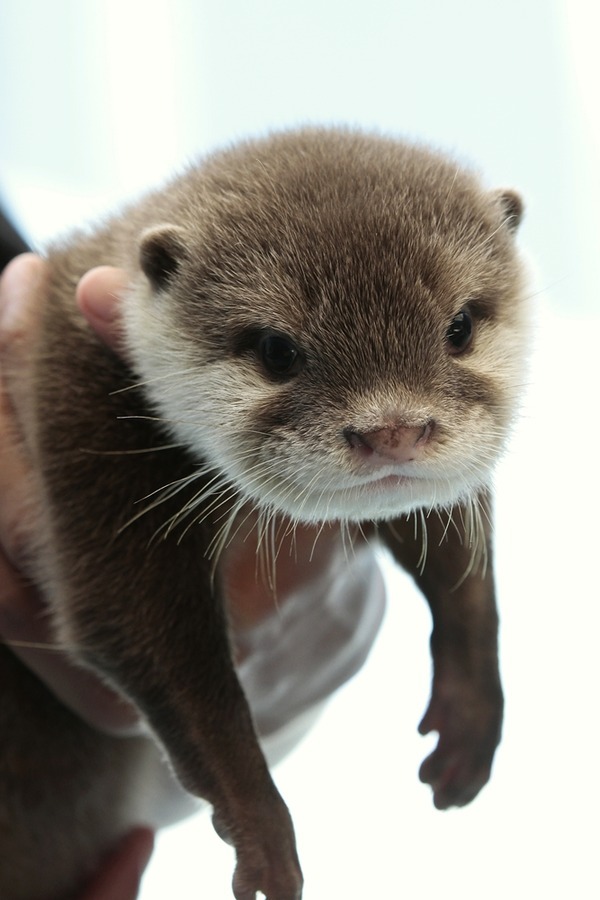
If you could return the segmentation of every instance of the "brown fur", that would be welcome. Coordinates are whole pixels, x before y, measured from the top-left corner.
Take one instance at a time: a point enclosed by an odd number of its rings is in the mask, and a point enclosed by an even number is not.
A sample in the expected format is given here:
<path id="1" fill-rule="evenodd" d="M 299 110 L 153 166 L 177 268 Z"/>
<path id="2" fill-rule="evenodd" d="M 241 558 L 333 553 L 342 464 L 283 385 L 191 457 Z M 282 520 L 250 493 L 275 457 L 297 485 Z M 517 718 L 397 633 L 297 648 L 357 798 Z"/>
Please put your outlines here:
<path id="1" fill-rule="evenodd" d="M 417 580 L 433 609 L 433 698 L 422 728 L 440 730 L 440 743 L 420 774 L 434 785 L 436 805 L 466 804 L 486 782 L 500 735 L 502 700 L 497 664 L 495 611 L 489 527 L 483 528 L 488 567 L 473 566 L 466 510 L 473 495 L 486 506 L 490 472 L 504 445 L 520 389 L 524 348 L 523 283 L 512 236 L 522 210 L 516 194 L 485 191 L 476 177 L 440 155 L 399 142 L 343 131 L 311 130 L 242 145 L 208 160 L 92 233 L 80 233 L 49 253 L 52 279 L 33 375 L 34 402 L 27 432 L 41 481 L 44 550 L 39 574 L 52 604 L 58 640 L 138 704 L 185 788 L 213 803 L 217 822 L 236 847 L 235 897 L 246 900 L 262 889 L 270 900 L 300 898 L 302 882 L 290 817 L 270 778 L 231 659 L 219 565 L 213 546 L 225 509 L 241 518 L 250 502 L 293 519 L 379 520 L 380 537 Z M 49 883 L 61 898 L 76 888 L 111 843 L 139 818 L 135 759 L 149 752 L 149 741 L 98 736 L 64 709 L 1 647 L 3 748 L 0 752 L 0 894 L 4 900 L 46 900 Z M 420 435 L 426 421 L 432 433 L 418 463 L 435 484 L 433 501 L 381 491 L 332 492 L 319 477 L 351 479 L 371 471 L 364 458 L 376 439 L 378 450 L 398 452 L 398 435 Z M 125 267 L 133 285 L 124 302 L 129 366 L 100 344 L 74 308 L 74 288 L 83 272 L 100 263 Z M 303 353 L 303 369 L 293 379 L 273 379 L 259 362 L 256 340 L 266 328 L 292 336 Z M 455 510 L 453 526 L 432 514 L 427 562 L 422 566 L 420 540 L 405 513 L 434 503 Z M 473 347 L 457 358 L 445 346 L 446 330 L 467 300 L 475 326 Z M 135 519 L 142 498 L 197 471 L 199 462 L 205 466 L 194 482 Z M 177 513 L 205 486 L 194 527 Z M 302 476 L 319 486 L 314 496 L 302 492 Z M 43 867 L 28 862 L 46 852 Z M 215 470 L 223 479 L 210 488 Z M 179 367 L 187 374 L 165 378 Z"/>

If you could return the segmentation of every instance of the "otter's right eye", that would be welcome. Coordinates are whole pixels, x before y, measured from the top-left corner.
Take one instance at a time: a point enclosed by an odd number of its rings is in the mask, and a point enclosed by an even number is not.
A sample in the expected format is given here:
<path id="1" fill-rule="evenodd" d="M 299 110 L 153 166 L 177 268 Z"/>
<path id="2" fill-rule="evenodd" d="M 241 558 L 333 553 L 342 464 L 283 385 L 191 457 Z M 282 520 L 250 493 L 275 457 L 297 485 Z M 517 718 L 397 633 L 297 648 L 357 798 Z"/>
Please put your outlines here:
<path id="1" fill-rule="evenodd" d="M 471 342 L 473 334 L 473 321 L 469 310 L 466 306 L 453 318 L 446 332 L 446 341 L 448 352 L 452 355 L 458 355 L 464 352 L 469 346 Z"/>
<path id="2" fill-rule="evenodd" d="M 261 338 L 258 345 L 258 354 L 265 368 L 270 374 L 280 378 L 294 377 L 303 366 L 303 359 L 299 350 L 295 343 L 287 336 L 276 333 L 266 333 Z"/>

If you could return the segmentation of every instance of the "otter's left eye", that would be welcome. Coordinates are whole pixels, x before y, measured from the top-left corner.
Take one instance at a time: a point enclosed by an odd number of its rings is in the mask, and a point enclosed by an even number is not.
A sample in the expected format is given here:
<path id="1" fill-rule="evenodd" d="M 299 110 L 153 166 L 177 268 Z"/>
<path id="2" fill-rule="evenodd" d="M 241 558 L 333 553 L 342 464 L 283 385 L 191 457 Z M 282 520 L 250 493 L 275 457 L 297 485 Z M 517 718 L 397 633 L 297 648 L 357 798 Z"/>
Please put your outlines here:
<path id="1" fill-rule="evenodd" d="M 452 320 L 446 334 L 446 342 L 448 352 L 453 355 L 457 355 L 465 351 L 471 342 L 473 331 L 473 324 L 471 315 L 466 308 L 458 313 Z"/>
<path id="2" fill-rule="evenodd" d="M 263 364 L 269 373 L 280 378 L 292 377 L 297 374 L 302 367 L 303 360 L 295 343 L 283 335 L 271 333 L 263 335 L 259 344 L 259 353 Z"/>

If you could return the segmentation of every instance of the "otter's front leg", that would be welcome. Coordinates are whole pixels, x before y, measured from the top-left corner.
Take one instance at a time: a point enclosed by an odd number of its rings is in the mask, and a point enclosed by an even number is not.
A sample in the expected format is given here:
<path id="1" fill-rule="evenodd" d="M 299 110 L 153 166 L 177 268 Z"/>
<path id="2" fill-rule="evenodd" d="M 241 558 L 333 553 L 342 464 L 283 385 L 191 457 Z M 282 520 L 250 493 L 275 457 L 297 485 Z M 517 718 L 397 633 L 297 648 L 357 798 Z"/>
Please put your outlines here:
<path id="1" fill-rule="evenodd" d="M 495 599 L 489 520 L 491 505 L 487 496 L 480 496 L 481 520 L 487 552 L 486 568 L 480 563 L 470 570 L 473 550 L 465 523 L 466 511 L 456 506 L 449 527 L 447 514 L 431 513 L 427 518 L 427 550 L 424 565 L 421 560 L 422 533 L 415 534 L 414 520 L 402 519 L 380 526 L 381 537 L 396 559 L 413 577 L 429 603 L 433 620 L 431 643 L 433 674 L 431 700 L 419 727 L 420 733 L 439 732 L 439 740 L 435 749 L 421 766 L 420 779 L 432 786 L 435 806 L 440 809 L 465 805 L 473 799 L 489 779 L 494 754 L 500 739 L 503 713 L 503 698 L 498 665 L 498 618 Z"/>
<path id="2" fill-rule="evenodd" d="M 95 542 L 88 555 L 79 552 L 78 567 L 70 587 L 78 587 L 79 600 L 71 603 L 71 629 L 81 657 L 95 669 L 105 674 L 138 705 L 169 757 L 179 781 L 188 790 L 213 804 L 215 828 L 235 847 L 237 861 L 232 887 L 237 900 L 253 900 L 259 890 L 270 900 L 301 900 L 302 880 L 290 815 L 272 780 L 256 738 L 250 712 L 232 663 L 218 575 L 214 576 L 206 551 L 213 534 L 200 524 L 183 539 L 169 534 L 162 540 L 152 540 L 148 517 L 143 517 L 129 529 L 129 541 Z"/>

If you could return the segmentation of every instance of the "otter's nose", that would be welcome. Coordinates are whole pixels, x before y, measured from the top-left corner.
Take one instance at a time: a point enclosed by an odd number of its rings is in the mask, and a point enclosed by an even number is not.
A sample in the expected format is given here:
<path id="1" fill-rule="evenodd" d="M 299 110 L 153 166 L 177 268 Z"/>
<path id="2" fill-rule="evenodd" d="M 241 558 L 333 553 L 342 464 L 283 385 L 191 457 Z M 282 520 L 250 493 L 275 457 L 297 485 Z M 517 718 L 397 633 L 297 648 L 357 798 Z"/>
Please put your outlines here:
<path id="1" fill-rule="evenodd" d="M 345 428 L 343 432 L 345 439 L 353 450 L 361 455 L 363 459 L 375 465 L 392 462 L 403 463 L 410 462 L 421 457 L 423 449 L 429 440 L 435 425 L 431 420 L 423 425 L 411 426 L 397 424 L 367 431 L 359 431 L 351 427 Z"/>

